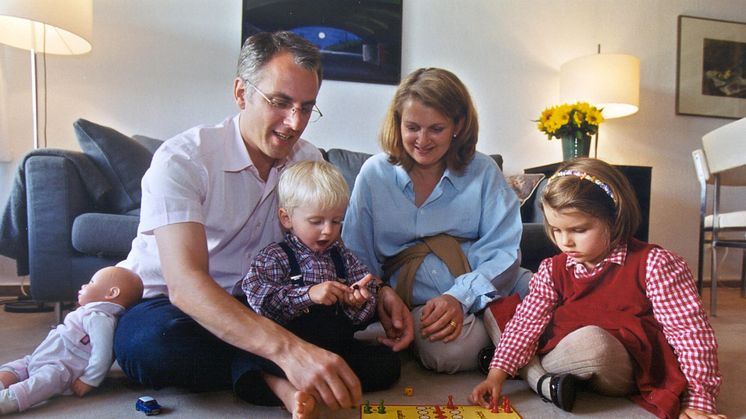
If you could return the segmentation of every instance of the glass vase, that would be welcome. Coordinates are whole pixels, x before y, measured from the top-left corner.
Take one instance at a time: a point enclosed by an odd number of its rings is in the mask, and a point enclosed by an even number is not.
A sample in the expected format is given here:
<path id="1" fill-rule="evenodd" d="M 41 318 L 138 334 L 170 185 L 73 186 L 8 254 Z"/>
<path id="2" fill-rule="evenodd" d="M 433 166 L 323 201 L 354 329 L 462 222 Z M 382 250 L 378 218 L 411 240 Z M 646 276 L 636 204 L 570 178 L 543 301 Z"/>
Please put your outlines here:
<path id="1" fill-rule="evenodd" d="M 583 135 L 579 138 L 573 135 L 568 135 L 561 138 L 562 145 L 563 159 L 565 161 L 571 160 L 580 157 L 588 157 L 590 152 L 591 136 L 589 135 Z"/>

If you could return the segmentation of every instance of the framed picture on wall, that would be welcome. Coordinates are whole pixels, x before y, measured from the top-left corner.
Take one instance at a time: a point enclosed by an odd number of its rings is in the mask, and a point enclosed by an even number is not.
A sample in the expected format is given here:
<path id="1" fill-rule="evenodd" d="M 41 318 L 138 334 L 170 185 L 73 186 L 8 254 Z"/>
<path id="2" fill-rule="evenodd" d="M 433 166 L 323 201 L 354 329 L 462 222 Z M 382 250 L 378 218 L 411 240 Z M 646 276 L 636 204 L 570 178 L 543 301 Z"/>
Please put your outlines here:
<path id="1" fill-rule="evenodd" d="M 678 49 L 676 114 L 707 116 L 738 119 L 746 116 L 746 23 L 694 17 L 681 15 L 678 21 Z"/>
<path id="2" fill-rule="evenodd" d="M 243 0 L 242 27 L 242 45 L 246 38 L 257 32 L 266 31 L 288 30 L 302 36 L 318 46 L 322 54 L 324 79 L 387 84 L 398 84 L 401 76 L 402 0 Z"/>

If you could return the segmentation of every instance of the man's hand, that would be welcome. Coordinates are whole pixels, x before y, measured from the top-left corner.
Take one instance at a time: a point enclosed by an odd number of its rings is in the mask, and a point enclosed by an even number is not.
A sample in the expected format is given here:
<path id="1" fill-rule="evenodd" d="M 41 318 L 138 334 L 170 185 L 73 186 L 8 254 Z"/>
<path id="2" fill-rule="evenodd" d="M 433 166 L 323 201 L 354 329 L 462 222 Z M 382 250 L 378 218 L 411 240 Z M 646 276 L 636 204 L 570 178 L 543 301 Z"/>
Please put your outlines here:
<path id="1" fill-rule="evenodd" d="M 76 396 L 82 397 L 96 387 L 94 387 L 85 383 L 78 378 L 71 385 L 71 389 Z"/>
<path id="2" fill-rule="evenodd" d="M 378 341 L 397 352 L 407 348 L 413 340 L 414 336 L 414 330 L 412 317 L 408 308 L 391 287 L 384 287 L 379 290 L 378 297 L 377 311 L 378 317 L 386 333 L 386 337 L 379 337 Z"/>
<path id="3" fill-rule="evenodd" d="M 424 337 L 429 337 L 429 341 L 436 341 L 441 340 L 445 343 L 451 342 L 460 336 L 463 325 L 464 317 L 462 304 L 451 295 L 444 294 L 427 301 L 421 313 L 421 332 Z"/>
<path id="4" fill-rule="evenodd" d="M 298 339 L 298 343 L 291 346 L 277 362 L 286 375 L 289 381 L 297 388 L 311 394 L 330 408 L 334 410 L 342 408 L 349 408 L 358 404 L 362 396 L 361 385 L 358 378 L 340 356 Z"/>

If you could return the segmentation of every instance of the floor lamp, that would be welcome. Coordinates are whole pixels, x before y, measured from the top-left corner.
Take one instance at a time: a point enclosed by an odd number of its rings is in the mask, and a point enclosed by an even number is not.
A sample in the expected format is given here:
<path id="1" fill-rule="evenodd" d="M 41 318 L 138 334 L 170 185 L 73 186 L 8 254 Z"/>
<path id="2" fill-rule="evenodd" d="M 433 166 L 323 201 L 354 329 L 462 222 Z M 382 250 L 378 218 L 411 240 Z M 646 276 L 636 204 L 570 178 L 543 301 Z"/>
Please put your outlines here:
<path id="1" fill-rule="evenodd" d="M 616 54 L 601 54 L 599 45 L 597 54 L 576 58 L 563 64 L 560 68 L 560 101 L 564 103 L 587 102 L 601 110 L 605 120 L 630 116 L 639 110 L 640 61 L 638 58 L 630 55 Z M 597 157 L 598 134 L 597 132 L 593 157 Z"/>
<path id="2" fill-rule="evenodd" d="M 14 47 L 30 51 L 31 65 L 31 84 L 33 131 L 33 149 L 39 149 L 39 138 L 37 78 L 37 54 L 74 55 L 88 53 L 92 48 L 90 42 L 92 30 L 92 0 L 0 0 L 0 43 Z M 48 310 L 44 304 L 20 300 L 16 303 L 5 304 L 6 311 L 28 312 Z M 55 309 L 61 312 L 62 306 L 58 303 Z M 21 292 L 25 295 L 22 284 Z M 46 71 L 44 80 L 46 84 Z"/>
<path id="3" fill-rule="evenodd" d="M 37 87 L 37 54 L 72 55 L 84 54 L 91 50 L 92 16 L 92 0 L 0 0 L 0 43 L 30 51 L 31 62 L 33 137 L 33 149 L 39 149 Z"/>

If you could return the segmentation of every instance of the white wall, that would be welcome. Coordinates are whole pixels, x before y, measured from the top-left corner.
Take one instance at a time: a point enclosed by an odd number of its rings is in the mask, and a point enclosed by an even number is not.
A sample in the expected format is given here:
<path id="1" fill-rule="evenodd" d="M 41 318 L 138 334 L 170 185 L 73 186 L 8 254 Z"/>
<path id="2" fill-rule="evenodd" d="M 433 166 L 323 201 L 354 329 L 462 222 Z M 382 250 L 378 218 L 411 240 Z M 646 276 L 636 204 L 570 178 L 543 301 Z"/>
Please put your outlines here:
<path id="1" fill-rule="evenodd" d="M 608 121 L 601 126 L 599 157 L 616 164 L 653 166 L 650 239 L 684 256 L 694 268 L 697 254 L 697 190 L 689 152 L 697 147 L 703 134 L 731 120 L 675 115 L 677 16 L 681 14 L 746 22 L 746 8 L 737 0 L 404 0 L 403 73 L 424 66 L 440 66 L 456 72 L 469 87 L 481 116 L 480 152 L 504 154 L 506 174 L 519 173 L 525 168 L 559 161 L 561 153 L 559 141 L 547 141 L 532 122 L 546 106 L 558 104 L 558 67 L 567 60 L 596 52 L 599 43 L 603 52 L 633 54 L 641 59 L 640 112 L 631 117 Z M 125 133 L 166 138 L 194 125 L 216 123 L 236 110 L 231 98 L 231 85 L 240 44 L 241 0 L 166 0 L 94 0 L 93 52 L 81 57 L 47 57 L 48 91 L 47 139 L 49 147 L 79 149 L 71 125 L 79 117 L 112 126 Z M 324 81 L 317 103 L 326 116 L 306 130 L 305 137 L 323 148 L 338 147 L 370 152 L 378 151 L 375 135 L 395 87 L 385 85 Z M 0 164 L 0 197 L 4 202 L 18 158 L 31 149 L 29 53 L 0 45 L 0 148 L 15 161 Z M 0 261 L 0 283 L 18 283 L 10 264 Z"/>

